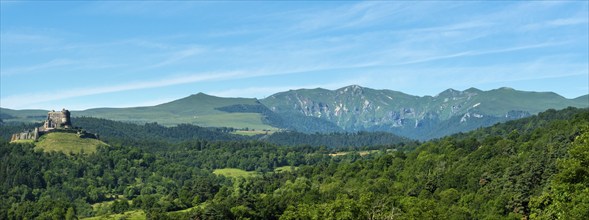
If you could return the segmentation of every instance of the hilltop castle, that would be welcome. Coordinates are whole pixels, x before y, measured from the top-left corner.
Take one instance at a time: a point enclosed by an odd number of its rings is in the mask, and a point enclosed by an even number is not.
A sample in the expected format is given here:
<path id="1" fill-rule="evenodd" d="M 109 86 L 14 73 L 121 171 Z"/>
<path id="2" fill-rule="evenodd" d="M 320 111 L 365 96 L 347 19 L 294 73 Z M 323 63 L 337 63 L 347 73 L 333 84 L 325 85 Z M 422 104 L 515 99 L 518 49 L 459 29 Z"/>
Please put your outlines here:
<path id="1" fill-rule="evenodd" d="M 54 111 L 48 112 L 47 118 L 44 122 L 43 126 L 35 128 L 34 130 L 30 130 L 15 134 L 13 134 L 11 138 L 11 142 L 19 140 L 32 140 L 37 141 L 40 136 L 46 133 L 48 133 L 57 129 L 68 130 L 72 129 L 72 126 L 70 116 L 70 112 L 64 108 L 62 111 L 58 112 Z"/>
<path id="2" fill-rule="evenodd" d="M 68 110 L 64 109 L 60 112 L 56 112 L 54 111 L 48 112 L 48 114 L 47 118 L 44 123 L 44 125 L 39 128 L 43 131 L 47 131 L 55 129 L 68 129 L 72 128 L 72 126 L 70 118 L 70 113 Z"/>

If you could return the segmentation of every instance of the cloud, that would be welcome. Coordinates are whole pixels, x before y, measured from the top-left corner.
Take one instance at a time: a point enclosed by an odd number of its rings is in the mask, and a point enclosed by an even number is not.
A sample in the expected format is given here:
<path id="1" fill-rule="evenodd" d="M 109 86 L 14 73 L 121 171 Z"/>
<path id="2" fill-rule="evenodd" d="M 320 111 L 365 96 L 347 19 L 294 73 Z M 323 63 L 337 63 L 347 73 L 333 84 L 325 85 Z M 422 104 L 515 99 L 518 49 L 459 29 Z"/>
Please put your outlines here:
<path id="1" fill-rule="evenodd" d="M 169 65 L 185 59 L 187 58 L 203 52 L 204 50 L 200 48 L 194 47 L 175 52 L 170 56 L 164 60 L 158 63 L 149 66 L 146 68 L 156 68 Z"/>
<path id="2" fill-rule="evenodd" d="M 579 17 L 561 18 L 552 20 L 535 23 L 529 24 L 522 27 L 522 29 L 527 31 L 543 29 L 548 28 L 556 28 L 568 26 L 581 25 L 585 24 L 585 28 L 588 22 L 589 24 L 589 18 L 587 18 L 587 14 L 583 15 L 585 16 Z"/>
<path id="3" fill-rule="evenodd" d="M 554 26 L 563 26 L 574 25 L 585 24 L 589 22 L 589 18 L 585 18 L 572 18 L 558 19 L 547 22 L 547 25 Z"/>
<path id="4" fill-rule="evenodd" d="M 59 39 L 48 35 L 31 33 L 20 32 L 16 32 L 12 31 L 13 32 L 4 32 L 0 33 L 1 45 L 26 44 L 51 44 L 56 43 L 60 41 Z"/>
<path id="5" fill-rule="evenodd" d="M 2 104 L 6 106 L 15 107 L 24 106 L 36 103 L 59 100 L 70 98 L 101 94 L 133 90 L 153 88 L 189 83 L 214 80 L 225 79 L 241 75 L 244 73 L 238 72 L 222 72 L 217 73 L 206 73 L 166 79 L 154 81 L 135 82 L 124 84 L 109 86 L 86 88 L 80 88 L 67 90 L 56 92 L 46 92 L 11 96 L 2 98 Z"/>
<path id="6" fill-rule="evenodd" d="M 131 2 L 117 1 L 102 1 L 100 2 L 93 2 L 85 7 L 81 8 L 80 11 L 85 14 L 97 14 L 104 15 L 102 14 L 125 16 L 144 16 L 171 17 L 180 16 L 187 13 L 190 13 L 192 9 L 199 5 L 204 5 L 208 3 L 203 2 L 181 1 L 177 2 L 153 1 Z"/>
<path id="7" fill-rule="evenodd" d="M 410 59 L 403 60 L 399 62 L 391 62 L 390 60 L 378 62 L 383 66 L 400 66 L 413 64 L 424 63 L 442 60 L 476 56 L 504 53 L 526 50 L 540 48 L 552 47 L 564 45 L 571 42 L 546 42 L 544 43 L 532 44 L 502 48 L 483 50 L 472 50 L 450 53 L 444 53 L 440 52 L 432 51 L 432 53 L 413 53 L 418 56 L 410 56 Z"/>
<path id="8" fill-rule="evenodd" d="M 17 67 L 5 69 L 0 71 L 0 76 L 4 76 L 4 77 L 13 75 L 26 74 L 26 73 L 42 71 L 53 68 L 76 64 L 77 62 L 72 60 L 66 59 L 56 59 L 43 63 L 25 67 Z"/>

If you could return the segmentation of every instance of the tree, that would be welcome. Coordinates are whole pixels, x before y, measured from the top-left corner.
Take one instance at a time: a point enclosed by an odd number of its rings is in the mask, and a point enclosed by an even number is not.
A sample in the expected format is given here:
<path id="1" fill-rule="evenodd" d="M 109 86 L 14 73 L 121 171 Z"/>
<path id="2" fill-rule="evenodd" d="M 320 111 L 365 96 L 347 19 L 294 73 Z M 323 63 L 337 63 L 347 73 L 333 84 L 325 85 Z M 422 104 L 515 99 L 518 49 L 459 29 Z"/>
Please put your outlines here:
<path id="1" fill-rule="evenodd" d="M 589 214 L 589 125 L 583 129 L 582 133 L 578 136 L 569 151 L 569 157 L 558 162 L 560 172 L 554 177 L 549 186 L 549 191 L 545 192 L 539 196 L 531 199 L 532 213 L 531 218 L 546 219 L 585 219 Z"/>
<path id="2" fill-rule="evenodd" d="M 65 217 L 66 220 L 73 220 L 77 219 L 75 215 L 75 212 L 73 207 L 69 207 L 67 211 Z"/>

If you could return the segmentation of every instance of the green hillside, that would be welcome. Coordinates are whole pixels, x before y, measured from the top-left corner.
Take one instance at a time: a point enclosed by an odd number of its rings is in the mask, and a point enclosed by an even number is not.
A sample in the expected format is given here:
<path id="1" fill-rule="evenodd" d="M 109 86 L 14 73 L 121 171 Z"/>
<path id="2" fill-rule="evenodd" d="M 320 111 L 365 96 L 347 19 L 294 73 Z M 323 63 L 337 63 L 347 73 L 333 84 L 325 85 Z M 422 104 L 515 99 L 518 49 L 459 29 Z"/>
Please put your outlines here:
<path id="1" fill-rule="evenodd" d="M 198 93 L 178 100 L 150 107 L 120 108 L 104 108 L 92 109 L 71 113 L 77 116 L 89 116 L 114 120 L 138 123 L 157 122 L 163 125 L 170 126 L 180 124 L 192 124 L 207 127 L 229 127 L 241 129 L 246 128 L 260 130 L 277 130 L 277 129 L 262 122 L 262 115 L 257 113 L 232 113 L 216 110 L 222 107 L 241 104 L 246 105 L 261 105 L 256 99 L 238 98 L 224 98 L 207 95 L 202 93 Z"/>
<path id="2" fill-rule="evenodd" d="M 97 147 L 102 146 L 106 146 L 107 144 L 101 141 L 96 139 L 86 138 L 81 138 L 75 133 L 57 132 L 53 132 L 41 136 L 37 142 L 35 142 L 36 149 L 42 149 L 47 152 L 51 151 L 55 151 L 67 153 L 92 153 L 96 152 Z"/>
<path id="3" fill-rule="evenodd" d="M 29 123 L 38 122 L 44 120 L 47 116 L 47 114 L 48 110 L 15 110 L 3 108 L 0 108 L 0 119 L 4 122 L 22 122 Z"/>
<path id="4" fill-rule="evenodd" d="M 583 95 L 585 96 L 581 96 L 574 99 L 572 99 L 580 105 L 589 105 L 589 95 Z"/>

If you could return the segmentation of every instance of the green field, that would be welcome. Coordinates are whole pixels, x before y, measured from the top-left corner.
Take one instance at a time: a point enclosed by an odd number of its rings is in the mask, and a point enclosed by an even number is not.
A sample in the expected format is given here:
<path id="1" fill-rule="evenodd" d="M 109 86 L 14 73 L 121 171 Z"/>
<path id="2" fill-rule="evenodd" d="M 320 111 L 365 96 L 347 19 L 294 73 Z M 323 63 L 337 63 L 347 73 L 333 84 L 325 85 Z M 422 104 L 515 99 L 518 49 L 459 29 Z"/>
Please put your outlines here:
<path id="1" fill-rule="evenodd" d="M 256 113 L 218 113 L 220 114 L 205 115 L 199 116 L 195 116 L 191 118 L 186 118 L 185 121 L 190 121 L 191 124 L 193 124 L 205 127 L 230 127 L 240 129 L 248 128 L 249 129 L 255 129 L 256 131 L 269 130 L 278 130 L 278 129 L 268 125 L 264 124 L 262 121 L 261 115 Z M 179 125 L 180 120 L 174 123 Z"/>
<path id="2" fill-rule="evenodd" d="M 274 169 L 274 172 L 289 172 L 294 169 L 295 170 L 296 170 L 299 168 L 295 166 L 281 166 L 283 167 L 278 167 Z"/>
<path id="3" fill-rule="evenodd" d="M 233 178 L 240 177 L 246 178 L 248 177 L 252 177 L 258 175 L 258 173 L 254 171 L 246 171 L 241 169 L 233 168 L 224 168 L 222 169 L 216 169 L 212 172 L 215 174 Z"/>
<path id="4" fill-rule="evenodd" d="M 242 130 L 239 130 L 232 132 L 234 134 L 248 136 L 252 136 L 261 134 L 264 135 L 270 135 L 275 132 L 277 131 L 275 130 Z"/>
<path id="5" fill-rule="evenodd" d="M 339 152 L 330 154 L 328 155 L 333 157 L 338 156 L 343 156 L 352 153 L 357 153 L 361 156 L 365 156 L 374 153 L 379 152 L 379 150 L 371 150 L 369 151 L 355 151 Z M 391 150 L 389 149 L 388 149 L 387 152 Z"/>
<path id="6" fill-rule="evenodd" d="M 35 143 L 34 140 L 14 140 L 16 141 L 12 141 L 11 143 Z"/>
<path id="7" fill-rule="evenodd" d="M 122 219 L 129 220 L 145 220 L 146 218 L 146 213 L 142 210 L 132 210 L 119 214 L 111 214 L 92 217 L 85 218 L 81 218 L 81 220 L 118 220 Z M 169 212 L 168 213 L 169 216 L 173 218 L 173 216 L 180 214 L 183 214 L 191 211 L 197 208 L 203 206 L 201 205 L 193 207 L 187 209 Z"/>
<path id="8" fill-rule="evenodd" d="M 79 138 L 76 133 L 53 132 L 41 136 L 36 144 L 36 148 L 41 149 L 45 151 L 60 151 L 66 153 L 92 153 L 96 152 L 96 148 L 99 146 L 106 146 L 107 144 L 101 141 L 96 139 L 84 138 Z"/>
<path id="9" fill-rule="evenodd" d="M 129 211 L 119 214 L 113 214 L 100 216 L 85 218 L 80 219 L 82 220 L 116 220 L 120 219 L 133 220 L 142 220 L 146 219 L 146 215 L 144 211 L 142 210 L 132 210 L 134 211 Z"/>

